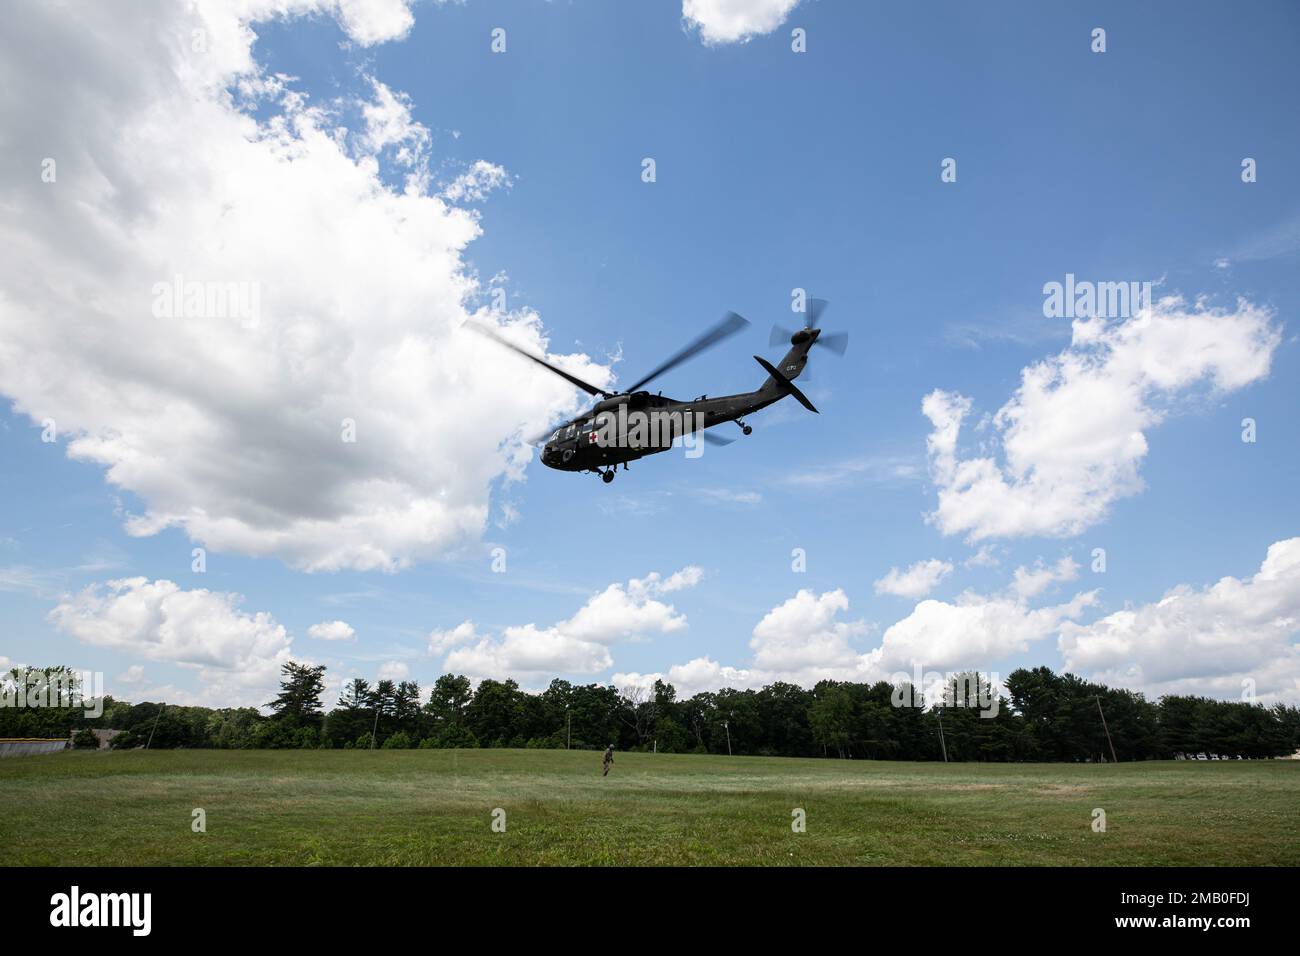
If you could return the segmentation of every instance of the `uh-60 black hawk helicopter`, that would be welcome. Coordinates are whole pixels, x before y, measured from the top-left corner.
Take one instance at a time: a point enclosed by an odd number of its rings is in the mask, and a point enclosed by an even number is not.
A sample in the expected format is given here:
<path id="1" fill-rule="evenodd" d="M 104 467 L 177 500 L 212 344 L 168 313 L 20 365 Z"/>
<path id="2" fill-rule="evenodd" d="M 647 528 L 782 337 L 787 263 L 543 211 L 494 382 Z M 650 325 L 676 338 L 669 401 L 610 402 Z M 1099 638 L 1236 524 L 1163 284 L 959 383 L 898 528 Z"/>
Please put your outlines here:
<path id="1" fill-rule="evenodd" d="M 791 347 L 777 367 L 757 355 L 753 357 L 769 375 L 756 391 L 711 398 L 703 396 L 691 401 L 681 401 L 644 391 L 645 384 L 726 339 L 751 324 L 733 311 L 623 392 L 613 393 L 596 387 L 503 339 L 488 327 L 471 322 L 465 324 L 599 399 L 591 409 L 530 442 L 543 445 L 541 459 L 544 465 L 562 471 L 599 473 L 606 484 L 613 480 L 618 465 L 668 450 L 677 438 L 699 435 L 712 444 L 725 445 L 734 440 L 703 431 L 726 422 L 736 422 L 747 436 L 753 429 L 742 418 L 790 395 L 811 412 L 818 411 L 793 382 L 804 371 L 809 350 L 816 344 L 842 356 L 847 348 L 847 333 L 824 334 L 818 325 L 827 301 L 813 298 L 807 302 L 804 326 L 795 332 L 774 325 L 769 342 L 774 346 L 788 341 Z"/>

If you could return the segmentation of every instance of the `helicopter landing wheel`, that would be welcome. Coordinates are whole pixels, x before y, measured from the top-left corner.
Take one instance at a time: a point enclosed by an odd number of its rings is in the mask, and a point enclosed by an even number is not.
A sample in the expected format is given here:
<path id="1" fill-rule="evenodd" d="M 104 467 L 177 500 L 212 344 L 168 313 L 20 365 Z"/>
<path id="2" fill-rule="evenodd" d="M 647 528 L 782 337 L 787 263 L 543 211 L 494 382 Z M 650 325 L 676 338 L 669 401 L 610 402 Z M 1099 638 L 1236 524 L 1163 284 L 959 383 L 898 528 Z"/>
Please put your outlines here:
<path id="1" fill-rule="evenodd" d="M 742 428 L 742 433 L 747 436 L 752 433 L 752 427 L 745 424 Z"/>
<path id="2" fill-rule="evenodd" d="M 602 481 L 607 484 L 612 482 L 615 476 L 615 472 L 612 468 L 602 473 Z"/>

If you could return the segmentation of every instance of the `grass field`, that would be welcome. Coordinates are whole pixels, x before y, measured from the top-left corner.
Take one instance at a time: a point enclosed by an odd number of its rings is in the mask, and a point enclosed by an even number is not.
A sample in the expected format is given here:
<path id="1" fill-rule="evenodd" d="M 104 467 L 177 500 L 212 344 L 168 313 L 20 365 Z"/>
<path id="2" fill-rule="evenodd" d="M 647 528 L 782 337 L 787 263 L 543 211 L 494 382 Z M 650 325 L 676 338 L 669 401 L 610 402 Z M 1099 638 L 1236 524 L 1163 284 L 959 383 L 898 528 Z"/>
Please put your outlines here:
<path id="1" fill-rule="evenodd" d="M 415 751 L 182 751 L 71 753 L 0 760 L 0 841 L 8 864 L 82 865 L 221 864 L 265 865 L 608 864 L 872 865 L 938 864 L 1195 865 L 1300 864 L 1300 761 L 1094 765 L 929 764 L 769 758 L 620 754 L 609 778 L 600 777 L 600 754 L 588 752 L 497 750 Z M 193 808 L 206 810 L 206 833 L 191 832 Z M 791 832 L 793 808 L 806 810 L 806 833 Z M 491 831 L 493 809 L 506 810 L 506 833 Z M 1093 832 L 1093 808 L 1105 809 L 1106 833 Z"/>

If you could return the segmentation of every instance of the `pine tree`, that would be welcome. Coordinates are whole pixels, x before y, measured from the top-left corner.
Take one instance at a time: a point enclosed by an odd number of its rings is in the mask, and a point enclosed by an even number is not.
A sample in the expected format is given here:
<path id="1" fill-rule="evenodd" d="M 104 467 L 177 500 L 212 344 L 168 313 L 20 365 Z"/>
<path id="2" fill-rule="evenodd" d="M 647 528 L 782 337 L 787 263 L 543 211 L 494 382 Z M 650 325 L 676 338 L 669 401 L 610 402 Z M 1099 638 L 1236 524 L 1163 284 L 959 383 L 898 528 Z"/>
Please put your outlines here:
<path id="1" fill-rule="evenodd" d="M 288 661 L 282 667 L 281 692 L 268 706 L 273 710 L 273 718 L 293 728 L 318 725 L 322 715 L 321 697 L 324 690 L 323 676 L 326 669 L 324 665 L 309 665 Z"/>

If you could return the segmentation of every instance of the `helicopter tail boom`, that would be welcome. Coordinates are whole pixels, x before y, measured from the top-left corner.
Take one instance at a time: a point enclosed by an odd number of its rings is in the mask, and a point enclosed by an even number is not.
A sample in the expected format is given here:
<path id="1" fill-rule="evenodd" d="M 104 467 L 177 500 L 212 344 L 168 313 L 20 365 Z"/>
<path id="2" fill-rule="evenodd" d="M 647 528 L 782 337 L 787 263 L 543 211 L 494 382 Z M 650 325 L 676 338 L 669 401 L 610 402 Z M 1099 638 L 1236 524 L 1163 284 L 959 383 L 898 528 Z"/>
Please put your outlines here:
<path id="1" fill-rule="evenodd" d="M 808 352 L 818 337 L 820 330 L 800 330 L 791 337 L 791 348 L 776 366 L 777 374 L 770 373 L 768 378 L 758 390 L 761 392 L 783 391 L 782 382 L 787 384 L 797 378 L 803 371 L 807 363 Z M 769 363 L 763 362 L 764 366 L 770 369 Z"/>
<path id="2" fill-rule="evenodd" d="M 778 391 L 784 394 L 792 395 L 800 404 L 813 413 L 818 413 L 818 411 L 803 393 L 780 371 L 765 360 L 758 356 L 754 356 L 755 360 L 769 373 L 769 378 L 760 391 Z M 772 388 L 768 389 L 768 383 L 773 383 Z"/>

